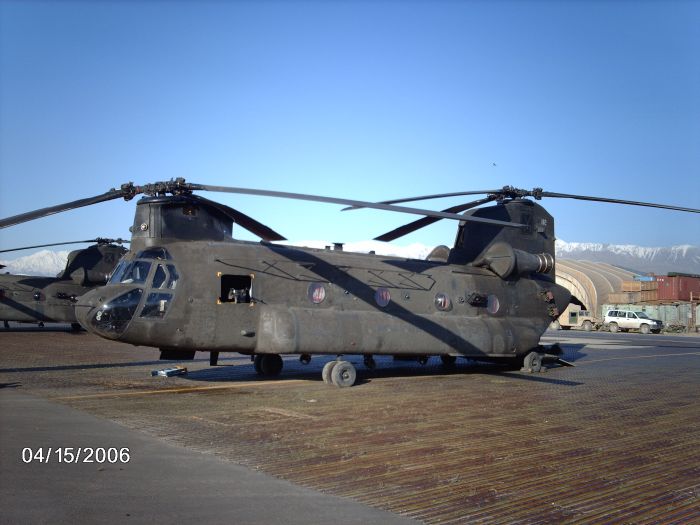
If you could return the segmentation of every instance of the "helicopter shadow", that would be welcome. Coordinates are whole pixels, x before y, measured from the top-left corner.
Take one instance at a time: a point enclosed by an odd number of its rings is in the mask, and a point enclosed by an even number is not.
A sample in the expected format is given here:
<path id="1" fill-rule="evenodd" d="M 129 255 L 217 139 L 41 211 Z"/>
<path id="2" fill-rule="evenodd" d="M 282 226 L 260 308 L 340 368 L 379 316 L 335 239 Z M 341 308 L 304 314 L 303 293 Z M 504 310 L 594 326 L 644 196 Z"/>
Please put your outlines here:
<path id="1" fill-rule="evenodd" d="M 0 368 L 0 374 L 7 373 L 22 373 L 45 372 L 55 372 L 77 370 L 87 370 L 138 367 L 143 366 L 157 366 L 162 369 L 164 364 L 171 365 L 178 362 L 170 361 L 155 360 L 151 361 L 124 362 L 110 363 L 89 363 L 66 365 L 24 367 Z M 208 359 L 200 359 L 196 361 L 208 362 Z"/>
<path id="2" fill-rule="evenodd" d="M 69 333 L 77 335 L 84 335 L 88 333 L 83 329 L 73 329 L 70 325 L 60 324 L 51 324 L 42 326 L 38 325 L 24 326 L 11 326 L 7 328 L 4 327 L 0 328 L 0 333 L 35 333 L 52 332 Z"/>
<path id="3" fill-rule="evenodd" d="M 588 354 L 582 351 L 587 345 L 585 344 L 568 344 L 558 344 L 562 351 L 560 355 L 561 358 L 569 362 L 575 362 L 587 357 Z"/>
<path id="4" fill-rule="evenodd" d="M 458 361 L 454 366 L 446 367 L 438 363 L 422 365 L 416 362 L 393 361 L 391 357 L 376 357 L 377 367 L 373 369 L 365 368 L 360 357 L 345 359 L 353 363 L 357 370 L 357 378 L 353 388 L 367 384 L 379 379 L 462 376 L 480 375 L 504 376 L 513 379 L 523 379 L 563 386 L 577 386 L 583 383 L 555 378 L 535 377 L 517 372 L 499 363 L 489 363 L 470 360 Z M 246 382 L 259 382 L 264 385 L 269 379 L 258 376 L 252 365 L 248 366 L 220 366 L 190 371 L 182 379 L 214 383 L 235 381 Z M 303 380 L 322 383 L 321 371 L 325 363 L 335 359 L 317 360 L 318 364 L 304 365 L 295 360 L 286 359 L 284 371 L 274 380 L 281 381 Z"/>

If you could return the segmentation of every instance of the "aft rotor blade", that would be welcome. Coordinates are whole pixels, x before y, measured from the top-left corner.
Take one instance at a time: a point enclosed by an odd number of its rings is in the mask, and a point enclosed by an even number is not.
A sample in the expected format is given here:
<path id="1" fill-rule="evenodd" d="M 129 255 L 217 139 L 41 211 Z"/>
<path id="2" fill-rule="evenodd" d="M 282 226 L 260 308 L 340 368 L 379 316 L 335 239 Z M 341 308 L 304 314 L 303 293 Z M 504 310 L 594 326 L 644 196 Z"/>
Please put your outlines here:
<path id="1" fill-rule="evenodd" d="M 96 238 L 96 239 L 73 241 L 37 245 L 10 249 L 0 250 L 0 253 L 4 253 L 8 252 L 19 251 L 30 249 L 66 245 L 87 243 L 110 244 L 114 243 L 118 244 L 129 243 L 130 241 L 119 238 L 120 239 L 112 239 Z"/>
<path id="2" fill-rule="evenodd" d="M 388 242 L 390 242 L 410 233 L 439 221 L 441 218 L 429 217 L 424 217 L 420 219 L 404 225 L 384 234 L 374 238 L 374 240 Z M 450 213 L 458 213 L 491 201 L 496 197 L 487 197 L 482 199 L 459 205 L 448 208 L 442 211 Z"/>
<path id="3" fill-rule="evenodd" d="M 202 197 L 198 196 L 196 198 L 214 207 L 232 219 L 235 223 L 266 241 L 282 241 L 287 239 L 269 227 L 261 223 L 249 216 L 237 210 L 230 207 Z"/>
<path id="4" fill-rule="evenodd" d="M 501 192 L 502 188 L 497 190 L 469 191 L 437 194 L 413 197 L 389 200 L 379 202 L 382 204 L 395 204 L 425 200 L 445 198 L 459 196 L 490 194 L 495 194 Z M 351 206 L 343 209 L 342 211 L 357 209 L 362 208 L 360 207 Z"/>
<path id="5" fill-rule="evenodd" d="M 414 208 L 340 198 L 267 190 L 207 185 L 193 183 L 189 186 L 194 190 L 199 190 L 219 192 L 263 196 L 329 203 L 351 206 L 370 208 L 403 213 L 463 221 L 479 222 L 507 227 L 524 228 L 523 224 L 471 216 L 463 216 L 459 214 Z"/>
<path id="6" fill-rule="evenodd" d="M 618 199 L 597 197 L 577 195 L 557 193 L 552 192 L 542 191 L 541 194 L 544 197 L 567 198 L 590 201 L 611 203 L 650 207 L 680 211 L 695 213 L 700 213 L 700 209 L 689 208 L 662 204 L 632 201 Z"/>
<path id="7" fill-rule="evenodd" d="M 103 194 L 73 201 L 20 214 L 0 220 L 0 228 L 4 228 L 29 221 L 76 208 L 83 207 L 115 199 L 124 197 L 124 190 L 111 189 Z"/>

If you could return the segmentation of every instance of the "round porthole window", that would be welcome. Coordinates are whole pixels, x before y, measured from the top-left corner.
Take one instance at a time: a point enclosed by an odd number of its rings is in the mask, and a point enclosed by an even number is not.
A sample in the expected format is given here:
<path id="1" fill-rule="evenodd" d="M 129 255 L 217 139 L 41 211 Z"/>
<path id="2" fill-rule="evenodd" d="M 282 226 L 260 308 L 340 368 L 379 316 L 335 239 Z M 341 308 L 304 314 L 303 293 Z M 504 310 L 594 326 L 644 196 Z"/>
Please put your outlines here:
<path id="1" fill-rule="evenodd" d="M 321 304 L 325 299 L 326 295 L 326 291 L 324 286 L 320 283 L 313 283 L 309 285 L 308 293 L 308 297 L 311 302 L 315 304 Z"/>
<path id="2" fill-rule="evenodd" d="M 487 309 L 488 313 L 492 314 L 496 314 L 499 311 L 500 305 L 499 301 L 497 296 L 490 294 L 487 299 Z"/>
<path id="3" fill-rule="evenodd" d="M 375 293 L 375 301 L 379 307 L 385 307 L 390 303 L 391 297 L 389 290 L 386 288 L 378 288 Z"/>
<path id="4" fill-rule="evenodd" d="M 435 297 L 435 305 L 438 310 L 443 311 L 448 311 L 451 309 L 452 305 L 451 301 L 448 295 L 444 293 L 438 293 Z"/>

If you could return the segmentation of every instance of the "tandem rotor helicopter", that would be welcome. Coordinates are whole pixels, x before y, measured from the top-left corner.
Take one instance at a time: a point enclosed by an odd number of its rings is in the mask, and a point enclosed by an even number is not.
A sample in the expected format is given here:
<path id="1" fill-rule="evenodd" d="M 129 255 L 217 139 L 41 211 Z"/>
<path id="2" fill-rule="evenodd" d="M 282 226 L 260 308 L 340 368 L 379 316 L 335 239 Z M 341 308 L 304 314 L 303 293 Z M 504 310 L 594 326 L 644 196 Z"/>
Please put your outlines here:
<path id="1" fill-rule="evenodd" d="M 386 355 L 423 361 L 438 355 L 447 367 L 459 357 L 506 363 L 533 371 L 541 369 L 544 352 L 538 341 L 548 326 L 574 299 L 568 290 L 555 283 L 554 219 L 537 201 L 544 197 L 565 198 L 661 208 L 696 213 L 700 210 L 667 205 L 512 188 L 431 195 L 376 203 L 339 198 L 191 183 L 179 179 L 140 186 L 128 183 L 102 194 L 0 220 L 0 229 L 63 211 L 120 198 L 127 200 L 143 194 L 136 206 L 130 248 L 114 270 L 107 284 L 78 296 L 74 314 L 83 328 L 101 337 L 135 345 L 160 348 L 162 359 L 193 359 L 197 351 L 210 352 L 210 364 L 216 365 L 220 351 L 250 355 L 260 376 L 278 376 L 283 366 L 282 355 L 296 354 L 307 364 L 313 355 L 339 356 L 324 366 L 322 376 L 325 382 L 341 387 L 354 385 L 357 370 L 343 355 L 363 355 L 366 367 L 375 367 L 374 356 Z M 375 238 L 388 242 L 444 218 L 459 221 L 454 247 L 439 246 L 424 260 L 345 252 L 340 248 L 323 250 L 274 244 L 285 237 L 247 215 L 220 203 L 193 194 L 196 190 L 306 200 L 420 215 L 420 219 Z M 486 195 L 476 200 L 438 211 L 406 207 L 400 203 L 466 195 Z M 231 235 L 234 222 L 263 239 L 259 243 L 234 240 Z"/>
<path id="2" fill-rule="evenodd" d="M 0 275 L 0 321 L 3 321 L 5 328 L 9 328 L 9 322 L 30 323 L 37 323 L 42 327 L 44 322 L 55 323 L 69 323 L 74 331 L 82 329 L 75 316 L 75 304 L 78 298 L 95 287 L 105 285 L 114 268 L 127 250 L 120 245 L 128 241 L 117 239 L 96 238 L 96 239 L 55 243 L 0 250 L 0 253 L 55 246 L 88 243 L 96 243 L 86 248 L 71 251 L 68 255 L 65 268 L 55 277 L 47 277 L 4 274 Z"/>

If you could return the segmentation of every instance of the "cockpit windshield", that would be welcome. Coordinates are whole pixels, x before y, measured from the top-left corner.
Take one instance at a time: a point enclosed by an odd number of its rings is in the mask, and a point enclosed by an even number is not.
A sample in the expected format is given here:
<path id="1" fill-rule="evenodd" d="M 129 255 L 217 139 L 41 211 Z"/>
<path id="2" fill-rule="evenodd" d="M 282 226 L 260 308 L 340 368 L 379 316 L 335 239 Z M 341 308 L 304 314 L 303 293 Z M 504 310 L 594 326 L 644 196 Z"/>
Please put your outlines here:
<path id="1" fill-rule="evenodd" d="M 167 263 L 164 261 L 171 261 L 172 258 L 167 250 L 163 248 L 152 247 L 138 253 L 135 260 L 122 260 L 114 270 L 108 284 L 145 284 L 152 266 L 156 267 L 155 272 L 152 278 L 153 280 L 152 288 L 161 289 L 174 289 L 177 283 L 179 276 L 173 264 Z"/>
<path id="2" fill-rule="evenodd" d="M 138 260 L 136 261 L 121 261 L 113 273 L 109 283 L 112 284 L 141 284 L 145 282 L 151 267 L 151 262 L 147 261 Z"/>
<path id="3" fill-rule="evenodd" d="M 150 248 L 140 252 L 135 260 L 124 260 L 119 263 L 109 280 L 109 284 L 138 285 L 130 290 L 106 302 L 93 316 L 91 322 L 96 329 L 108 337 L 118 336 L 124 332 L 133 318 L 153 319 L 163 319 L 169 311 L 174 297 L 174 292 L 180 277 L 169 253 L 164 248 Z"/>

